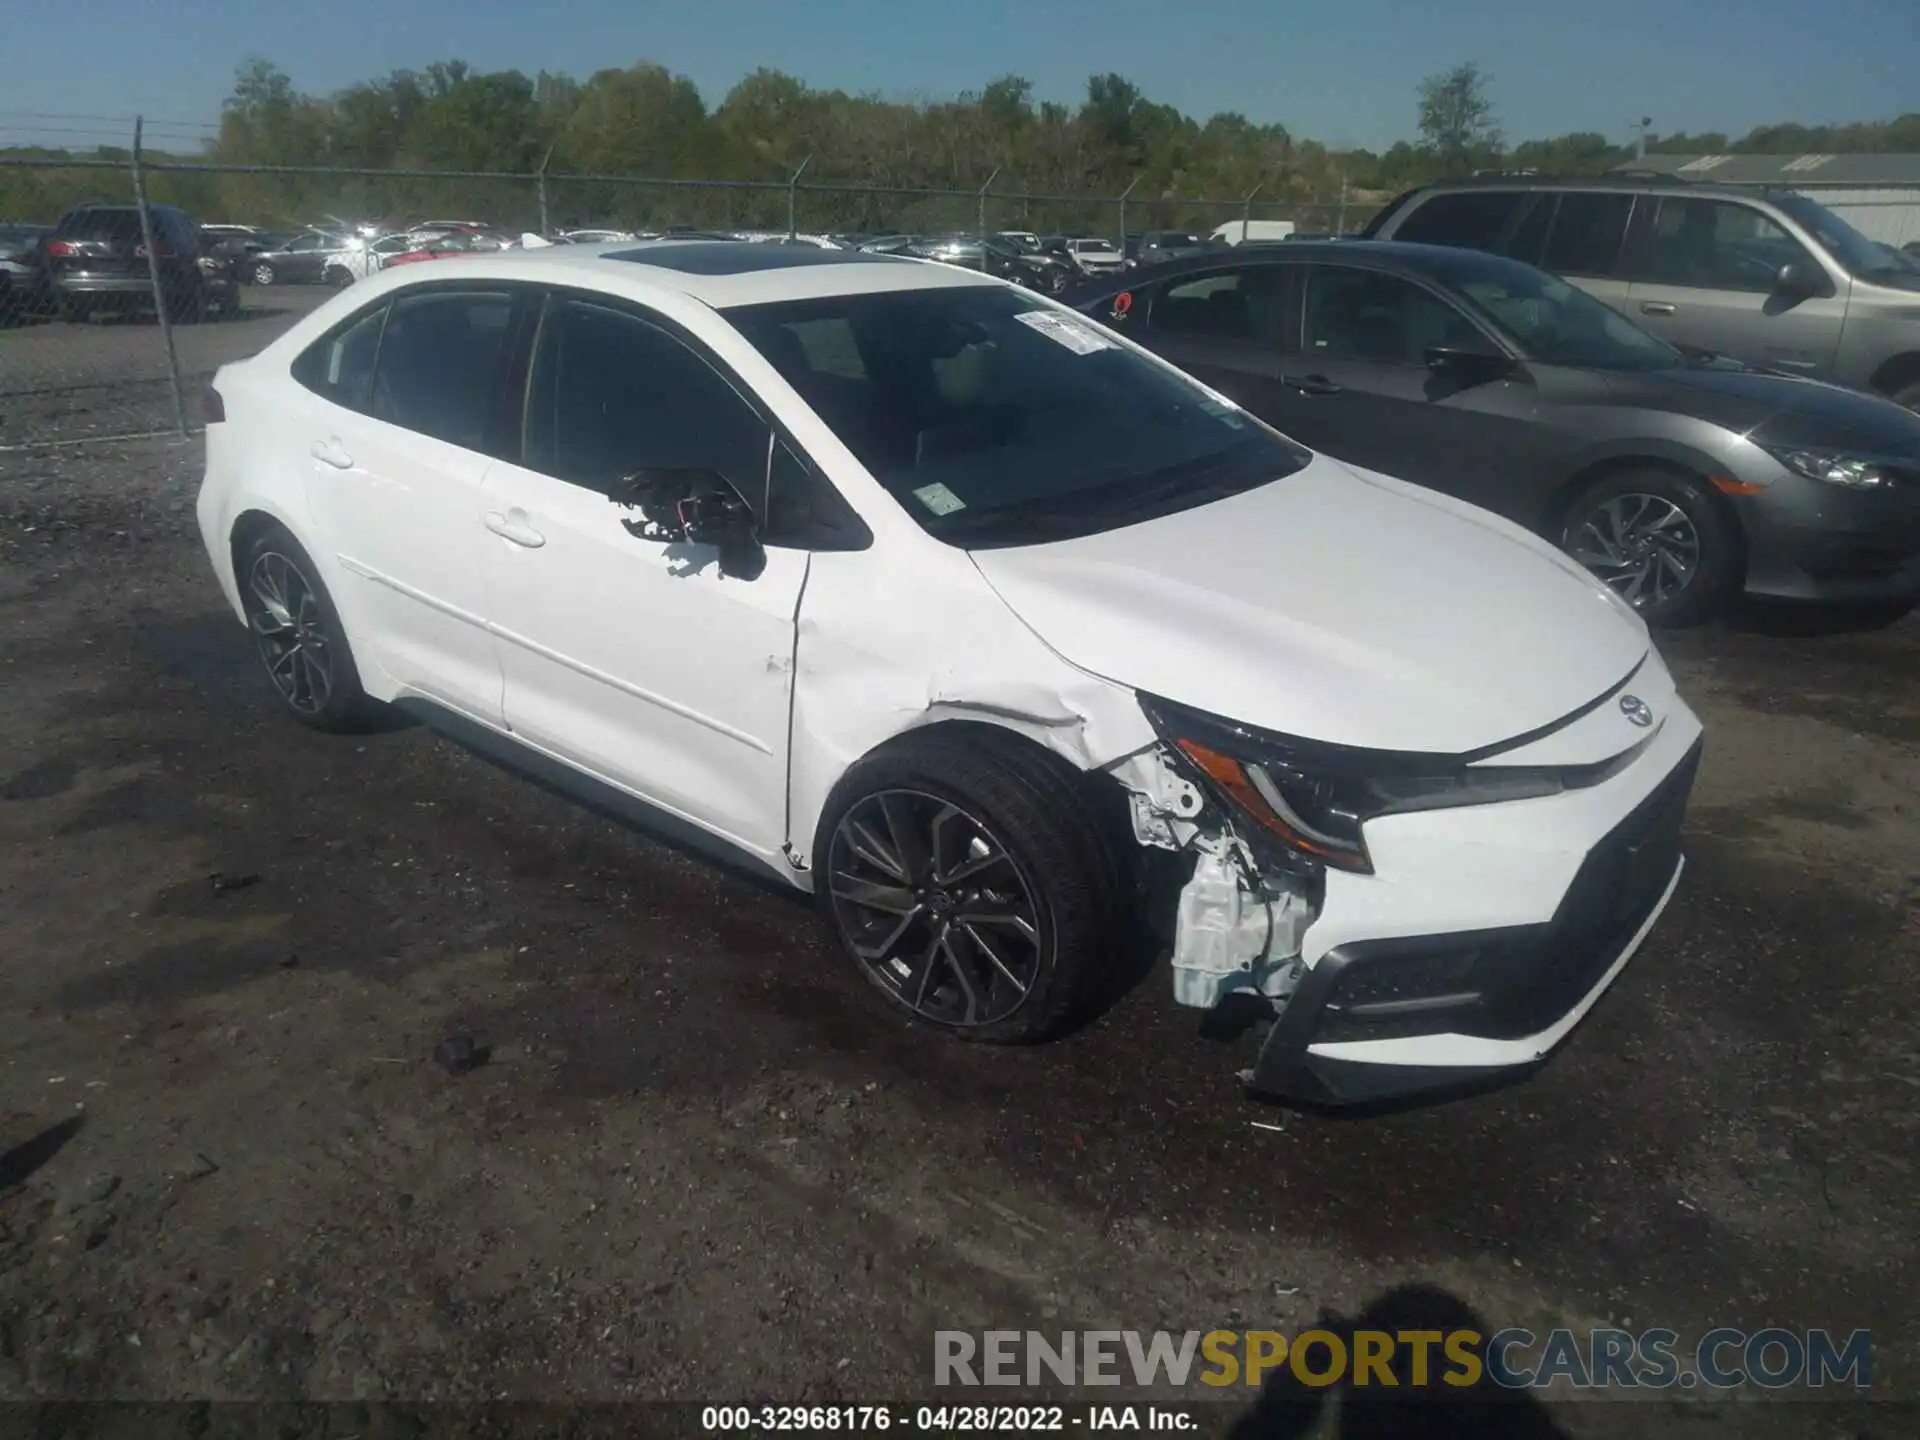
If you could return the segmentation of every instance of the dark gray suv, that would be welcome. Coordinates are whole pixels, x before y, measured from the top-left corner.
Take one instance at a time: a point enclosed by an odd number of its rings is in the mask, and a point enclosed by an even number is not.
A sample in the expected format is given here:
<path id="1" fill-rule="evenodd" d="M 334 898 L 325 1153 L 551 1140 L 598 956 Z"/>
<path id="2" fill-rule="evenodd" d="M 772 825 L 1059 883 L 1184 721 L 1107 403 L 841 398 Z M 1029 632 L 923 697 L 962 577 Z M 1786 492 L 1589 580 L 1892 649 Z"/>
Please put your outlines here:
<path id="1" fill-rule="evenodd" d="M 1526 261 L 1561 276 L 1673 343 L 1874 391 L 1920 410 L 1920 272 L 1815 201 L 1791 190 L 1631 178 L 1576 181 L 1488 177 L 1423 187 L 1397 197 L 1365 230 L 1365 238 L 1480 249 Z"/>

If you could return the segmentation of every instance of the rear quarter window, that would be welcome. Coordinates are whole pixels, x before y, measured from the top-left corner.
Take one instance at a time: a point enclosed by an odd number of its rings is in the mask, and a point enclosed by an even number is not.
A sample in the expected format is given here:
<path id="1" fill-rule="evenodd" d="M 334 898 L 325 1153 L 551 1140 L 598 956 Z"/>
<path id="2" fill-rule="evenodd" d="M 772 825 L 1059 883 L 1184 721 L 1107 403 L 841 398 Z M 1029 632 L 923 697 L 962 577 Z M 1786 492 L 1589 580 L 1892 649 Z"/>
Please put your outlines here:
<path id="1" fill-rule="evenodd" d="M 1526 191 L 1471 190 L 1433 194 L 1409 213 L 1387 238 L 1398 241 L 1494 251 L 1501 236 L 1526 197 Z"/>
<path id="2" fill-rule="evenodd" d="M 365 412 L 371 408 L 374 368 L 387 310 L 385 302 L 342 324 L 307 349 L 293 362 L 292 373 L 297 382 L 325 399 L 349 409 Z"/>

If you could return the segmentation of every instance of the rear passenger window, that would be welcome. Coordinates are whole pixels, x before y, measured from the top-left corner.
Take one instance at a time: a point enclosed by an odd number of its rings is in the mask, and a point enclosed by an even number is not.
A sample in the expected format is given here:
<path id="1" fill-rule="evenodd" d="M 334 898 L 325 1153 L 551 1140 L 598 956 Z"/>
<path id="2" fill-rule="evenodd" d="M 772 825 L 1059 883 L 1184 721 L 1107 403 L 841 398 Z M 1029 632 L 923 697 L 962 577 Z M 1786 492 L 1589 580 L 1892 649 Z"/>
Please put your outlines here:
<path id="1" fill-rule="evenodd" d="M 292 365 L 292 374 L 299 383 L 324 398 L 349 409 L 367 411 L 371 406 L 375 359 L 388 307 L 383 304 L 330 333 L 303 352 Z"/>
<path id="2" fill-rule="evenodd" d="M 468 449 L 483 450 L 491 406 L 508 354 L 513 306 L 511 293 L 428 291 L 404 294 L 393 300 L 381 340 L 371 408 L 376 418 Z"/>
<path id="3" fill-rule="evenodd" d="M 1275 343 L 1280 332 L 1279 301 L 1283 286 L 1283 272 L 1274 265 L 1211 274 L 1168 286 L 1154 300 L 1149 318 L 1150 327 L 1156 334 Z"/>
<path id="4" fill-rule="evenodd" d="M 1619 274 L 1621 252 L 1634 202 L 1631 194 L 1583 192 L 1570 192 L 1562 195 L 1541 266 L 1555 274 L 1605 277 Z"/>
<path id="5" fill-rule="evenodd" d="M 1392 240 L 1492 251 L 1526 194 L 1521 191 L 1470 190 L 1433 195 L 1415 209 L 1390 235 Z"/>

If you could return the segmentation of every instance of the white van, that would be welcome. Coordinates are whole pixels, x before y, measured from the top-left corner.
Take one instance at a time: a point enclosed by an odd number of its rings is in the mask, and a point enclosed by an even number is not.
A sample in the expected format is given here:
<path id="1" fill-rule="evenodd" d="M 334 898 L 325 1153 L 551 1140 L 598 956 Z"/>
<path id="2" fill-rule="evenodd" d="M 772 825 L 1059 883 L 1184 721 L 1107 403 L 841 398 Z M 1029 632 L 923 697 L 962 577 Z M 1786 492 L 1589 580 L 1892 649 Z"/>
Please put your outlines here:
<path id="1" fill-rule="evenodd" d="M 1211 232 L 1213 239 L 1236 245 L 1249 242 L 1274 242 L 1286 240 L 1294 234 L 1296 227 L 1292 221 L 1238 220 L 1219 225 Z"/>

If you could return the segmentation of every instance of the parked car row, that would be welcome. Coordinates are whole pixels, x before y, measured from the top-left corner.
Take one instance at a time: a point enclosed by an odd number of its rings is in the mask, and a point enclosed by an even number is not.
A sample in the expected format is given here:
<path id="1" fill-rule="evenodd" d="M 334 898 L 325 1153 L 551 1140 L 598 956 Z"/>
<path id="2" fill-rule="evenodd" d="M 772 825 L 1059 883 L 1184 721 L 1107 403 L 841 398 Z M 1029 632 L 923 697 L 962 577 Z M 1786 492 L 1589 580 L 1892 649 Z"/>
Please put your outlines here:
<path id="1" fill-rule="evenodd" d="M 1654 624 L 1681 625 L 1705 619 L 1737 594 L 1796 601 L 1860 601 L 1908 608 L 1920 594 L 1920 416 L 1881 396 L 1671 343 L 1572 285 L 1515 258 L 1401 241 L 1285 244 L 1186 260 L 1079 288 L 1067 302 L 1193 374 L 1236 405 L 1310 447 L 1364 468 L 1406 477 L 1484 507 L 1561 546 Z"/>
<path id="2" fill-rule="evenodd" d="M 0 224 L 0 318 L 14 320 L 56 316 L 72 321 L 155 308 L 155 279 L 169 319 L 184 323 L 234 313 L 239 310 L 242 255 L 232 235 L 199 226 L 188 213 L 169 205 L 150 205 L 146 222 L 152 233 L 152 257 L 137 206 L 94 203 L 74 207 L 53 226 Z"/>

